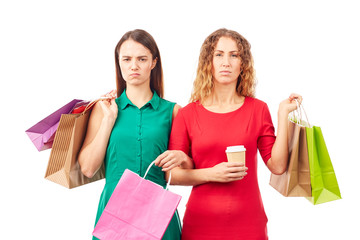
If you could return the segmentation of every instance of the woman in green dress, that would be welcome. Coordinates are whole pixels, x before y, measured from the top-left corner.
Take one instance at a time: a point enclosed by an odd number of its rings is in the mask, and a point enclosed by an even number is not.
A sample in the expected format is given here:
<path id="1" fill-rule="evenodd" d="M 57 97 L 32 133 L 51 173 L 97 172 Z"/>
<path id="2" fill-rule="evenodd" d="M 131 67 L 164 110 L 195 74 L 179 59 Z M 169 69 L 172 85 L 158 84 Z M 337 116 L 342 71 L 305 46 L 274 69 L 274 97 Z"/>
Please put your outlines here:
<path id="1" fill-rule="evenodd" d="M 160 154 L 167 150 L 172 121 L 180 107 L 176 104 L 163 99 L 163 75 L 160 54 L 156 43 L 150 34 L 143 30 L 136 30 L 126 33 L 120 40 L 115 49 L 116 78 L 117 90 L 109 93 L 110 100 L 99 101 L 94 107 L 91 114 L 85 139 L 79 155 L 79 162 L 82 172 L 90 179 L 104 163 L 105 167 L 105 176 L 106 182 L 100 198 L 95 225 L 100 217 L 109 199 L 125 169 L 129 169 L 143 177 L 148 166 Z M 169 240 L 176 240 L 181 238 L 181 228 L 179 218 L 176 211 L 162 239 Z M 165 187 L 167 177 L 161 168 L 154 166 L 149 171 L 147 179 Z M 174 161 L 169 163 L 168 170 L 183 163 Z"/>

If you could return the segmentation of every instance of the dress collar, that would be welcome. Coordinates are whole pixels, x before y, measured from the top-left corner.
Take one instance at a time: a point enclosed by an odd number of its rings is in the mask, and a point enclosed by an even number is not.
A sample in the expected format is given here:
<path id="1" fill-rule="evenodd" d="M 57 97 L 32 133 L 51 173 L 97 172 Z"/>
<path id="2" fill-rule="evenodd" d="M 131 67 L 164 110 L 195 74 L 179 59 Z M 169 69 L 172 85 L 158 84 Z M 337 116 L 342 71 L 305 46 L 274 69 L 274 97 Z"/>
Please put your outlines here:
<path id="1" fill-rule="evenodd" d="M 118 99 L 119 102 L 118 103 L 120 107 L 122 110 L 126 108 L 126 107 L 130 105 L 136 107 L 138 107 L 137 106 L 133 104 L 127 96 L 126 93 L 125 89 Z M 150 106 L 155 110 L 158 108 L 160 100 L 160 97 L 157 95 L 156 91 L 153 91 L 153 96 L 151 100 L 142 107 L 143 108 Z"/>

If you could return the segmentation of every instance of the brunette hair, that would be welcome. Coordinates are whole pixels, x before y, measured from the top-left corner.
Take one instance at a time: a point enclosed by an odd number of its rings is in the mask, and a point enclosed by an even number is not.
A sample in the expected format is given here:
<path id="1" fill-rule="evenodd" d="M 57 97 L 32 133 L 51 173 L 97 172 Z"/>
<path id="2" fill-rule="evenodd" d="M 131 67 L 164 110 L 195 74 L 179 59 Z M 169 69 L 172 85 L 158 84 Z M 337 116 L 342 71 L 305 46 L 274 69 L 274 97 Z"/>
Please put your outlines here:
<path id="1" fill-rule="evenodd" d="M 153 60 L 157 59 L 156 66 L 152 69 L 150 77 L 150 86 L 151 90 L 156 92 L 160 96 L 158 97 L 163 97 L 164 92 L 163 87 L 163 73 L 160 54 L 159 50 L 155 41 L 151 35 L 147 32 L 143 30 L 139 29 L 135 29 L 124 34 L 117 44 L 115 48 L 115 60 L 116 78 L 117 94 L 119 97 L 126 87 L 126 83 L 122 75 L 119 62 L 119 53 L 121 45 L 127 40 L 132 40 L 137 42 L 141 44 L 145 47 L 151 52 Z"/>
<path id="2" fill-rule="evenodd" d="M 222 28 L 209 35 L 205 40 L 201 47 L 196 77 L 193 86 L 193 90 L 190 101 L 192 102 L 197 101 L 203 102 L 203 100 L 212 94 L 214 85 L 213 80 L 212 67 L 213 69 L 213 57 L 215 48 L 218 42 L 221 37 L 228 37 L 234 40 L 237 44 L 240 53 L 241 63 L 241 72 L 237 80 L 236 91 L 239 95 L 253 97 L 255 96 L 255 90 L 256 82 L 254 64 L 252 55 L 250 50 L 251 46 L 249 42 L 241 35 L 238 32 Z"/>

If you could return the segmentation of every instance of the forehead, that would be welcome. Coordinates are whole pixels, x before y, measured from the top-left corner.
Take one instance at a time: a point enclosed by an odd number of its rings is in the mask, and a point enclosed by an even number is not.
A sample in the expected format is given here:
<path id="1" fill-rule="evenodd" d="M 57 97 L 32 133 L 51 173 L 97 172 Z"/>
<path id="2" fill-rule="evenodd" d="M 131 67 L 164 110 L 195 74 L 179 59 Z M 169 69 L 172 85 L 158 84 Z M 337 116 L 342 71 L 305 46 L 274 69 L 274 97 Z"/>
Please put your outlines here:
<path id="1" fill-rule="evenodd" d="M 131 40 L 126 40 L 121 46 L 119 51 L 119 55 L 122 56 L 152 56 L 152 55 L 149 49 L 145 47 L 141 44 L 135 41 L 130 39 Z"/>
<path id="2" fill-rule="evenodd" d="M 218 41 L 215 47 L 215 50 L 228 51 L 239 51 L 237 44 L 235 40 L 229 37 L 221 37 Z"/>

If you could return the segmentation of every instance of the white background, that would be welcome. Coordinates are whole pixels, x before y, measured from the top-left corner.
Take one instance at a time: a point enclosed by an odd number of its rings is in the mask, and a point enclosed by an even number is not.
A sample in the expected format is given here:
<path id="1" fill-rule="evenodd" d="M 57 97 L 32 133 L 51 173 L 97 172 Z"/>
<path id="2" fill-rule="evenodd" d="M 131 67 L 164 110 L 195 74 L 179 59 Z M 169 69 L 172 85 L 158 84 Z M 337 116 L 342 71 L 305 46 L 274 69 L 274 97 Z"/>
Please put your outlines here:
<path id="1" fill-rule="evenodd" d="M 358 96 L 360 42 L 359 27 L 359 10 L 354 1 L 246 1 L 100 1 L 38 1 L 13 0 L 0 3 L 0 36 L 1 122 L 0 126 L 1 138 L 0 210 L 1 222 L 0 239 L 90 239 L 99 198 L 105 181 L 101 181 L 70 190 L 44 179 L 45 172 L 50 151 L 37 152 L 24 131 L 74 98 L 93 99 L 115 88 L 115 80 L 113 51 L 117 42 L 126 31 L 141 28 L 151 33 L 157 42 L 161 52 L 165 78 L 165 98 L 185 106 L 189 99 L 195 74 L 200 47 L 206 37 L 216 29 L 224 27 L 238 31 L 251 42 L 258 77 L 257 98 L 267 102 L 276 127 L 278 104 L 292 92 L 301 93 L 304 98 L 304 105 L 311 123 L 321 126 L 337 176 L 343 199 L 315 206 L 303 198 L 285 198 L 268 185 L 270 174 L 263 163 L 259 161 L 259 182 L 268 219 L 269 238 L 274 240 L 291 239 L 359 239 L 358 204 L 359 179 L 358 175 L 359 163 L 359 102 Z M 184 195 L 178 210 L 182 216 L 189 191 L 188 187 L 171 187 L 174 192 Z M 350 214 L 357 216 L 350 220 Z"/>

